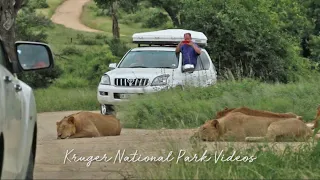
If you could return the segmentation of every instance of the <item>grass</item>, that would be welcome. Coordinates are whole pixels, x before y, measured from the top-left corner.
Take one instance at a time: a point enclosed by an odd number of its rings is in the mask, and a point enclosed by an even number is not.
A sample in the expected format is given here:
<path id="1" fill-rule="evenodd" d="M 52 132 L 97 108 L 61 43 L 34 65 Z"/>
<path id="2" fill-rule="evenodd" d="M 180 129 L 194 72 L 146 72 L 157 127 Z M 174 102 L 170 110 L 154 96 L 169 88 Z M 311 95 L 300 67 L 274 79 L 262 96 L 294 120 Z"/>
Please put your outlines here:
<path id="1" fill-rule="evenodd" d="M 137 170 L 137 175 L 139 179 L 222 179 L 320 179 L 320 156 L 317 155 L 320 153 L 320 142 L 314 144 L 308 143 L 298 145 L 292 149 L 292 145 L 284 146 L 281 150 L 275 146 L 264 144 L 255 144 L 246 148 L 238 148 L 233 145 L 226 146 L 224 149 L 219 149 L 209 150 L 206 148 L 196 148 L 187 152 L 186 155 L 177 162 L 179 149 L 171 149 L 174 153 L 173 155 L 174 159 L 169 162 L 154 163 L 153 165 L 148 164 L 142 165 L 135 165 Z M 204 159 L 209 161 L 199 161 L 197 162 L 195 158 L 189 162 L 185 159 L 189 155 L 190 159 L 196 154 L 198 156 L 197 160 L 205 153 L 205 149 L 208 150 Z M 224 161 L 221 160 L 222 158 L 217 161 L 216 160 L 221 152 L 224 157 Z M 240 156 L 239 161 L 233 160 L 238 156 Z M 247 156 L 248 161 L 244 161 Z M 234 156 L 231 155 L 235 152 Z"/>
<path id="2" fill-rule="evenodd" d="M 84 88 L 74 89 L 76 88 L 68 89 L 64 89 L 53 87 L 51 87 L 47 89 L 38 89 L 34 91 L 35 95 L 37 107 L 37 112 L 48 112 L 57 111 L 78 110 L 99 110 L 99 105 L 96 96 L 96 89 Z"/>
<path id="3" fill-rule="evenodd" d="M 166 128 L 188 128 L 197 127 L 205 121 L 214 117 L 217 111 L 221 111 L 226 106 L 230 108 L 242 106 L 246 106 L 252 108 L 277 112 L 292 112 L 301 116 L 306 121 L 310 121 L 315 117 L 317 105 L 320 101 L 320 86 L 318 82 L 318 78 L 303 81 L 293 84 L 268 84 L 246 79 L 242 81 L 231 82 L 233 81 L 219 82 L 214 86 L 203 88 L 188 88 L 184 91 L 176 89 L 132 98 L 132 100 L 127 103 L 120 104 L 117 108 L 118 111 L 123 112 L 123 116 L 122 120 L 126 127 L 135 128 L 151 128 L 155 129 Z"/>
<path id="4" fill-rule="evenodd" d="M 103 34 L 92 33 L 88 32 L 79 31 L 64 27 L 63 25 L 54 24 L 54 28 L 50 29 L 48 29 L 48 41 L 54 53 L 58 53 L 60 52 L 67 47 L 72 45 L 81 50 L 89 49 L 101 48 L 101 45 L 102 41 L 98 42 L 94 42 L 91 44 L 85 42 L 81 42 L 81 41 L 84 37 L 86 40 L 91 39 L 98 39 L 95 37 L 100 36 L 104 37 L 103 36 Z"/>
<path id="5" fill-rule="evenodd" d="M 50 18 L 54 13 L 57 7 L 62 4 L 65 0 L 47 0 L 47 2 L 49 6 L 49 8 L 37 9 L 37 13 L 41 13 L 41 14 L 45 15 L 45 16 Z"/>
<path id="6" fill-rule="evenodd" d="M 112 36 L 112 20 L 110 17 L 104 16 L 98 16 L 96 15 L 97 11 L 97 7 L 93 1 L 88 2 L 83 8 L 83 13 L 82 13 L 80 18 L 82 23 L 91 28 L 100 30 L 106 32 L 108 36 Z M 141 28 L 141 23 L 135 23 L 125 24 L 119 23 L 120 33 L 120 39 L 121 39 L 126 42 L 131 42 L 132 40 L 132 36 L 134 33 L 157 30 L 158 29 L 150 28 Z"/>

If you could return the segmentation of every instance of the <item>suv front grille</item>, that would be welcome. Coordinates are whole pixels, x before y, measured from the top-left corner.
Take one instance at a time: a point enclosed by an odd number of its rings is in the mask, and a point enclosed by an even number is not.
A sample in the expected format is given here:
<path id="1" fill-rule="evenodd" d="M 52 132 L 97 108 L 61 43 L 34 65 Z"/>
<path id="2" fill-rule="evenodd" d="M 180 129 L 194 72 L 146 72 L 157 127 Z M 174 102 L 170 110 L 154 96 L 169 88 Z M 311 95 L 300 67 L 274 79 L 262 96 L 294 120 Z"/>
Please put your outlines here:
<path id="1" fill-rule="evenodd" d="M 150 79 L 140 78 L 133 79 L 121 78 L 115 78 L 114 84 L 117 86 L 127 86 L 131 87 L 132 85 L 132 87 L 137 86 L 146 86 L 148 84 L 149 80 Z"/>

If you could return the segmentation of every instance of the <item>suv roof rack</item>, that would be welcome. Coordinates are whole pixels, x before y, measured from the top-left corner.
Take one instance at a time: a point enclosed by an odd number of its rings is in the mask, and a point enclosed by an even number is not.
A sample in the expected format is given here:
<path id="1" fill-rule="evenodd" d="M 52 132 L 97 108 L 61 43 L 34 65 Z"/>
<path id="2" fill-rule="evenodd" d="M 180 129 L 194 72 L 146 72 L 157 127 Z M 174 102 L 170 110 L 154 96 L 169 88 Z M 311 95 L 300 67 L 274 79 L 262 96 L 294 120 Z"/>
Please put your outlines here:
<path id="1" fill-rule="evenodd" d="M 207 44 L 207 37 L 201 32 L 189 30 L 181 29 L 168 29 L 164 30 L 154 31 L 148 32 L 136 33 L 132 35 L 133 40 L 132 42 L 137 44 L 140 48 L 142 44 L 150 46 L 164 46 L 171 47 L 176 46 L 185 38 L 183 37 L 185 33 L 191 33 L 192 39 L 192 41 L 196 43 L 200 46 L 206 46 Z"/>

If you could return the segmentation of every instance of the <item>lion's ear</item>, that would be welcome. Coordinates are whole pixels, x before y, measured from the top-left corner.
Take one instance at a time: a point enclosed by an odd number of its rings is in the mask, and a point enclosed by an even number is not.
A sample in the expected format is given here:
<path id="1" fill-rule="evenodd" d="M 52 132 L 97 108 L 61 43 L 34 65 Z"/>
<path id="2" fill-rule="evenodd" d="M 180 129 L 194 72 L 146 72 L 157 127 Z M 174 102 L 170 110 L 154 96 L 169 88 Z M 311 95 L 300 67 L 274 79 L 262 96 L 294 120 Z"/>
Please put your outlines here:
<path id="1" fill-rule="evenodd" d="M 57 121 L 56 124 L 58 126 L 59 126 L 61 122 Z"/>
<path id="2" fill-rule="evenodd" d="M 216 119 L 211 122 L 212 126 L 218 129 L 219 125 L 219 123 L 217 119 Z"/>
<path id="3" fill-rule="evenodd" d="M 72 115 L 70 118 L 69 116 L 68 123 L 74 124 L 74 117 Z"/>

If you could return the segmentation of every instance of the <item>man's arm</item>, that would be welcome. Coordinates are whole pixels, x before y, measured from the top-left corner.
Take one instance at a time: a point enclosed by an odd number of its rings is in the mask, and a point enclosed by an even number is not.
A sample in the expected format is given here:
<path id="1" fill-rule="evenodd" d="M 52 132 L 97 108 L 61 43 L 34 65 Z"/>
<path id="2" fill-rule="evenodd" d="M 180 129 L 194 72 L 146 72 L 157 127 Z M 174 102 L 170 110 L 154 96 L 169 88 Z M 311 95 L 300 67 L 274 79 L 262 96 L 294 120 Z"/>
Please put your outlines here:
<path id="1" fill-rule="evenodd" d="M 177 45 L 176 49 L 176 53 L 179 53 L 180 51 L 181 43 L 183 42 L 181 42 Z"/>
<path id="2" fill-rule="evenodd" d="M 200 55 L 201 54 L 201 50 L 197 44 L 193 43 L 192 42 L 192 46 L 196 52 Z"/>

